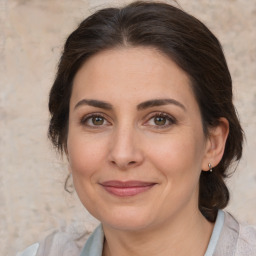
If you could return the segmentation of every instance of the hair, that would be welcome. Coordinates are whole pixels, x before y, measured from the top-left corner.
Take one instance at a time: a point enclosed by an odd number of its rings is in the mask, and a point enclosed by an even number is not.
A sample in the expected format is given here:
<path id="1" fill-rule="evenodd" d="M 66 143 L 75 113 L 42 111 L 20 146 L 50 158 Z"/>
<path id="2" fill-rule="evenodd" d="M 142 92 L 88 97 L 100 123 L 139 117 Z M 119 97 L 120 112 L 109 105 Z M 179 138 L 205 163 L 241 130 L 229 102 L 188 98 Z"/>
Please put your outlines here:
<path id="1" fill-rule="evenodd" d="M 96 12 L 81 22 L 77 29 L 71 33 L 67 39 L 58 67 L 56 77 L 50 92 L 49 103 L 49 109 L 51 116 L 48 134 L 54 146 L 62 153 L 66 148 L 68 130 L 69 108 L 73 79 L 80 68 L 89 57 L 104 50 L 120 47 L 151 47 L 163 53 L 175 62 L 189 77 L 194 94 L 200 108 L 204 133 L 208 135 L 209 128 L 217 126 L 221 117 L 227 118 L 229 124 L 229 133 L 226 143 L 223 157 L 219 164 L 215 167 L 213 172 L 201 172 L 199 184 L 199 208 L 202 214 L 210 221 L 214 222 L 217 214 L 218 209 L 223 209 L 229 202 L 229 192 L 224 181 L 228 174 L 228 168 L 233 161 L 240 159 L 242 155 L 243 131 L 239 122 L 235 108 L 232 101 L 232 79 L 219 41 L 207 27 L 197 19 L 180 9 L 166 3 L 138 1 L 121 8 L 106 8 Z"/>

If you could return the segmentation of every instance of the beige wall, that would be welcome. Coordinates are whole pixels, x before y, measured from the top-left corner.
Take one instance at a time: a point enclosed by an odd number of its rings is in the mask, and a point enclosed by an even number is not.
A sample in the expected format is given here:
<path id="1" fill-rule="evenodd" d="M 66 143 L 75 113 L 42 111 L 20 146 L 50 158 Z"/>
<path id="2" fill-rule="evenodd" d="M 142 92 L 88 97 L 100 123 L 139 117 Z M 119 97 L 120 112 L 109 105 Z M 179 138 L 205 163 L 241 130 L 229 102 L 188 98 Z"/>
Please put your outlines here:
<path id="1" fill-rule="evenodd" d="M 53 80 L 59 55 L 65 38 L 87 14 L 93 12 L 96 5 L 107 6 L 112 1 L 94 0 L 0 0 L 0 140 L 0 247 L 1 255 L 14 255 L 16 251 L 41 238 L 53 228 L 60 226 L 69 228 L 78 227 L 83 220 L 90 230 L 95 225 L 93 220 L 83 209 L 75 196 L 68 195 L 62 188 L 67 171 L 66 165 L 55 154 L 46 136 L 48 119 L 47 104 L 47 98 L 50 87 Z M 222 43 L 234 81 L 235 102 L 247 137 L 244 153 L 244 157 L 239 166 L 236 173 L 228 182 L 232 194 L 229 210 L 240 219 L 256 224 L 256 85 L 256 0 L 200 0 L 196 1 L 180 0 L 179 2 L 182 7 L 202 20 L 216 33 Z"/>

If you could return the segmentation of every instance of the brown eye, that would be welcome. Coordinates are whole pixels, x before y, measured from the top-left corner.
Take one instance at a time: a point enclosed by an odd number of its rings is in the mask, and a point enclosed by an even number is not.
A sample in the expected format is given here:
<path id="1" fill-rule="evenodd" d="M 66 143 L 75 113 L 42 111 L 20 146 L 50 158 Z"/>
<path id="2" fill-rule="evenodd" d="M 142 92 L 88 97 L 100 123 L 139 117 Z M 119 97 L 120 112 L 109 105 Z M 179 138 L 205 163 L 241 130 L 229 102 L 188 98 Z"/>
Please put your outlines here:
<path id="1" fill-rule="evenodd" d="M 154 118 L 154 123 L 159 126 L 165 125 L 167 121 L 166 117 L 165 117 L 158 116 Z"/>
<path id="2" fill-rule="evenodd" d="M 81 122 L 81 125 L 88 127 L 95 128 L 99 128 L 109 126 L 110 124 L 105 117 L 99 114 L 91 114 L 82 118 L 80 122 Z"/>
<path id="3" fill-rule="evenodd" d="M 175 118 L 169 114 L 160 112 L 161 113 L 152 113 L 151 118 L 143 125 L 149 126 L 156 129 L 167 129 L 169 128 L 177 122 Z"/>
<path id="4" fill-rule="evenodd" d="M 95 116 L 97 117 L 92 117 L 92 121 L 91 119 L 93 125 L 98 126 L 99 125 L 103 125 L 104 123 L 104 118 L 99 116 Z"/>

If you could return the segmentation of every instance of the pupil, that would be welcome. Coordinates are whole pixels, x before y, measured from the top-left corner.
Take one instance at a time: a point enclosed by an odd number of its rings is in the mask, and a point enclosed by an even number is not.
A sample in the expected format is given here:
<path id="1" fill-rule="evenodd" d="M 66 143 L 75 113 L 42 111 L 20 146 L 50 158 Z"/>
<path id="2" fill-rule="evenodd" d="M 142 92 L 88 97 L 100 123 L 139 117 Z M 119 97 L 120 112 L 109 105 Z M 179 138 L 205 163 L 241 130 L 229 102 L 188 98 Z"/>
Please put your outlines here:
<path id="1" fill-rule="evenodd" d="M 164 117 L 155 117 L 155 121 L 154 119 L 156 125 L 165 125 L 166 123 L 166 118 Z"/>
<path id="2" fill-rule="evenodd" d="M 101 117 L 94 117 L 92 120 L 93 124 L 96 125 L 102 125 L 103 123 L 103 118 Z"/>

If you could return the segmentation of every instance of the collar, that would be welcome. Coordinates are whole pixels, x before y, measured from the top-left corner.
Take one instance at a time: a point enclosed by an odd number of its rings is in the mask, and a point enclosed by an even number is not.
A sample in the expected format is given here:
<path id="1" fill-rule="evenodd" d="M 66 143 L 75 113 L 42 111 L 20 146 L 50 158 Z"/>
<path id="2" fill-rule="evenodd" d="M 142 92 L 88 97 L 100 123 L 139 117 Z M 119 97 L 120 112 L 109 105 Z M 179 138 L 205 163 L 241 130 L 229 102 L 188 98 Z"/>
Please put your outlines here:
<path id="1" fill-rule="evenodd" d="M 90 236 L 87 241 L 80 255 L 81 256 L 102 256 L 103 247 L 104 241 L 104 234 L 103 229 L 101 223 Z"/>
<path id="2" fill-rule="evenodd" d="M 104 234 L 103 229 L 101 223 L 90 236 L 87 241 L 80 255 L 81 256 L 102 256 L 103 247 L 104 241 Z M 223 227 L 225 216 L 224 212 L 221 210 L 219 210 L 212 234 L 210 240 L 207 250 L 204 256 L 212 256 L 215 250 Z"/>
<path id="3" fill-rule="evenodd" d="M 221 233 L 224 223 L 225 215 L 223 211 L 222 210 L 218 210 L 218 212 L 216 220 L 212 234 L 206 252 L 204 256 L 212 256 L 215 250 Z"/>

